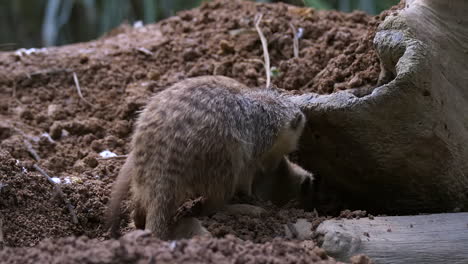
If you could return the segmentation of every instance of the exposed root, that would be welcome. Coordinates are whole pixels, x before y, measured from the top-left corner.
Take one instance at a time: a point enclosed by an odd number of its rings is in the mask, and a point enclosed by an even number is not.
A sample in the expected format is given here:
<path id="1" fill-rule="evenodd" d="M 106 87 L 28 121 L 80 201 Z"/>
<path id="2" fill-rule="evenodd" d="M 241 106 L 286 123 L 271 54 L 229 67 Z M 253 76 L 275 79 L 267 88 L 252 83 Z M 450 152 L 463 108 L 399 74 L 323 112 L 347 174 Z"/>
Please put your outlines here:
<path id="1" fill-rule="evenodd" d="M 70 214 L 72 218 L 72 222 L 75 224 L 78 224 L 78 219 L 75 211 L 73 206 L 68 199 L 67 199 L 60 186 L 54 182 L 50 176 L 41 168 L 36 164 L 32 166 L 47 179 L 49 183 L 53 185 L 55 190 L 59 196 L 65 203 Z"/>
<path id="2" fill-rule="evenodd" d="M 75 72 L 73 72 L 73 77 L 76 88 L 79 96 L 86 104 L 92 108 L 93 107 L 94 107 L 91 103 L 84 98 L 82 94 L 81 89 L 77 76 Z"/>
<path id="3" fill-rule="evenodd" d="M 314 78 L 309 81 L 304 85 L 297 90 L 301 90 L 299 91 L 304 90 L 307 88 L 314 82 Z"/>
<path id="4" fill-rule="evenodd" d="M 299 38 L 297 34 L 297 31 L 295 27 L 292 23 L 289 23 L 289 25 L 293 33 L 293 48 L 294 56 L 295 58 L 299 58 Z"/>
<path id="5" fill-rule="evenodd" d="M 26 147 L 29 154 L 37 161 L 39 161 L 40 160 L 40 156 L 38 154 L 34 149 L 31 144 L 27 139 L 24 139 L 23 142 Z"/>
<path id="6" fill-rule="evenodd" d="M 260 23 L 263 16 L 263 14 L 258 14 L 255 18 L 255 27 L 260 38 L 262 44 L 264 57 L 264 61 L 265 61 L 264 65 L 266 73 L 266 88 L 270 87 L 271 80 L 270 63 L 270 59 L 268 51 L 267 41 L 264 35 L 259 26 Z"/>
<path id="7" fill-rule="evenodd" d="M 181 218 L 186 217 L 195 216 L 200 214 L 202 210 L 203 205 L 206 200 L 206 198 L 202 196 L 198 197 L 199 198 L 189 200 L 185 202 L 178 208 L 176 213 L 173 218 L 173 221 L 176 222 L 180 220 Z"/>

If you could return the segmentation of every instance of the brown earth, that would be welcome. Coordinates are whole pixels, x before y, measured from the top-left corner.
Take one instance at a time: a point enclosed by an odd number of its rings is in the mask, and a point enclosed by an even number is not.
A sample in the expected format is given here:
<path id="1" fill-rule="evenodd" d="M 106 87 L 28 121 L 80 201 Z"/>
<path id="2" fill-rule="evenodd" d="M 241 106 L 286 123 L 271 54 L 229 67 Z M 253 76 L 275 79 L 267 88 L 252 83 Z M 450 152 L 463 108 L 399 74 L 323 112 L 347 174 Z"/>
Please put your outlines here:
<path id="1" fill-rule="evenodd" d="M 375 86 L 379 72 L 379 62 L 372 41 L 376 27 L 386 14 L 372 18 L 358 11 L 348 14 L 331 11 L 319 11 L 280 4 L 257 4 L 245 1 L 216 1 L 203 4 L 199 9 L 183 12 L 159 23 L 138 28 L 123 25 L 96 41 L 46 49 L 32 54 L 9 52 L 0 53 L 0 216 L 3 220 L 0 235 L 0 247 L 3 242 L 8 247 L 0 253 L 0 260 L 13 263 L 124 263 L 160 259 L 168 262 L 201 263 L 211 262 L 220 263 L 335 263 L 310 240 L 303 242 L 287 238 L 283 224 L 292 223 L 298 218 L 307 218 L 315 227 L 325 218 L 290 206 L 278 208 L 266 202 L 259 203 L 269 211 L 262 219 L 219 214 L 203 218 L 203 222 L 216 238 L 200 238 L 173 243 L 160 241 L 145 235 L 140 236 L 135 241 L 136 232 L 119 241 L 109 239 L 103 228 L 103 215 L 111 186 L 124 159 L 101 159 L 99 152 L 109 150 L 119 155 L 127 154 L 129 140 L 137 111 L 143 107 L 149 95 L 187 77 L 211 74 L 227 75 L 253 87 L 265 84 L 261 43 L 252 23 L 256 13 L 263 13 L 261 27 L 267 39 L 272 66 L 277 67 L 279 74 L 271 80 L 274 85 L 282 89 L 329 93 L 345 89 Z M 36 163 L 51 176 L 62 179 L 60 186 L 74 208 L 79 223 L 74 225 L 64 202 L 46 179 L 32 167 Z M 298 58 L 293 57 L 293 37 L 289 23 L 303 30 Z M 75 72 L 85 101 L 79 97 L 73 77 Z M 124 224 L 128 224 L 128 209 L 126 211 Z M 124 233 L 132 229 L 126 226 Z"/>

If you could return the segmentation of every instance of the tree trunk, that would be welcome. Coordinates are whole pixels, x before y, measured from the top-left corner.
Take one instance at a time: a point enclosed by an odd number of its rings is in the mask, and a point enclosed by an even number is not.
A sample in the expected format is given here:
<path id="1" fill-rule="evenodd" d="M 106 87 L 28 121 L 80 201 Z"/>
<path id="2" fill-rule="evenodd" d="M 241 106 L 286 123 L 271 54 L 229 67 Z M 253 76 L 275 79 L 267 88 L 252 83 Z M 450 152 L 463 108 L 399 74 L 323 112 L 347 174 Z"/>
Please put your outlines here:
<path id="1" fill-rule="evenodd" d="M 381 85 L 366 95 L 358 97 L 347 91 L 327 95 L 303 94 L 294 98 L 301 103 L 308 118 L 308 126 L 302 139 L 300 151 L 301 163 L 318 176 L 321 193 L 336 194 L 346 208 L 368 209 L 372 212 L 399 213 L 446 212 L 454 209 L 468 210 L 468 66 L 468 2 L 462 0 L 440 1 L 408 0 L 406 7 L 395 16 L 391 15 L 380 25 L 374 41 L 382 63 Z"/>

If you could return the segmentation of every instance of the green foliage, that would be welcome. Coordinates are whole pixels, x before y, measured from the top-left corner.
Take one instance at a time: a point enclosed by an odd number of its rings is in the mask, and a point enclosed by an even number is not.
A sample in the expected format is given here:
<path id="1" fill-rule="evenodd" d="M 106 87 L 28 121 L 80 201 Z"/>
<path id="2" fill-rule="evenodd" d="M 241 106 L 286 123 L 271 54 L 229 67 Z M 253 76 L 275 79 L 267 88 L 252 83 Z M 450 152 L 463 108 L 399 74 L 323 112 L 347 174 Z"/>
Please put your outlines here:
<path id="1" fill-rule="evenodd" d="M 279 77 L 281 75 L 281 71 L 276 67 L 274 67 L 274 66 L 270 68 L 271 76 L 274 78 Z"/>
<path id="2" fill-rule="evenodd" d="M 328 1 L 324 0 L 304 0 L 305 5 L 309 7 L 312 7 L 316 9 L 332 9 L 332 6 Z"/>
<path id="3" fill-rule="evenodd" d="M 312 7 L 318 9 L 334 9 L 339 10 L 345 12 L 349 12 L 355 10 L 362 10 L 368 13 L 373 14 L 377 14 L 400 2 L 400 0 L 303 0 L 304 6 Z"/>
<path id="4" fill-rule="evenodd" d="M 173 15 L 178 11 L 193 8 L 208 0 L 0 0 L 0 50 L 57 45 L 92 40 L 125 22 L 132 23 L 141 19 L 146 25 Z M 287 2 L 291 4 L 304 5 L 320 9 L 335 9 L 348 12 L 357 8 L 372 13 L 378 13 L 398 3 L 400 0 L 255 0 L 259 2 Z"/>

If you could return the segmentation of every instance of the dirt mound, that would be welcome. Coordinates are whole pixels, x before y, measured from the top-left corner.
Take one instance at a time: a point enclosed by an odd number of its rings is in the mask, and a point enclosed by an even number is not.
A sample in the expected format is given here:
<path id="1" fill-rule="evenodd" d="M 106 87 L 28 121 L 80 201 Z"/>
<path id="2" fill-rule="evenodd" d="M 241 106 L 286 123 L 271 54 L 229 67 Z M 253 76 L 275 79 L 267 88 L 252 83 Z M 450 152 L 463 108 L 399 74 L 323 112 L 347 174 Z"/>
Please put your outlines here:
<path id="1" fill-rule="evenodd" d="M 222 239 L 216 239 L 200 237 L 190 240 L 183 240 L 171 242 L 163 242 L 152 237 L 144 231 L 135 231 L 118 240 L 110 240 L 102 242 L 85 238 L 64 238 L 56 240 L 46 240 L 42 242 L 35 248 L 9 248 L 0 253 L 0 258 L 9 263 L 71 263 L 147 263 L 155 263 L 159 262 L 166 263 L 305 263 L 337 263 L 325 255 L 322 249 L 315 247 L 314 243 L 310 241 L 299 243 L 288 242 L 277 239 L 263 244 L 257 244 L 230 236 Z"/>
<path id="2" fill-rule="evenodd" d="M 271 82 L 279 88 L 330 93 L 339 90 L 360 87 L 374 87 L 379 73 L 379 62 L 371 43 L 376 27 L 383 16 L 372 18 L 360 12 L 347 14 L 331 11 L 319 11 L 280 4 L 257 4 L 247 1 L 214 1 L 204 4 L 198 9 L 183 12 L 157 24 L 137 28 L 122 26 L 96 41 L 33 51 L 0 53 L 0 209 L 6 246 L 36 248 L 9 248 L 0 253 L 1 258 L 20 263 L 33 260 L 50 261 L 55 250 L 71 257 L 69 263 L 93 261 L 91 255 L 95 253 L 103 258 L 94 262 L 134 260 L 141 257 L 148 259 L 151 254 L 163 254 L 170 245 L 148 238 L 133 242 L 107 241 L 102 221 L 111 186 L 124 160 L 102 156 L 127 154 L 129 139 L 136 115 L 151 94 L 187 77 L 216 74 L 230 76 L 250 86 L 262 86 L 265 82 L 261 44 L 253 25 L 255 14 L 263 13 L 261 27 L 268 41 L 271 63 L 277 70 Z M 324 259 L 298 245 L 274 238 L 285 237 L 284 224 L 292 223 L 299 218 L 306 218 L 315 226 L 324 218 L 317 218 L 315 214 L 292 208 L 277 208 L 269 204 L 261 204 L 269 210 L 264 219 L 218 214 L 202 220 L 215 237 L 232 234 L 239 238 L 265 244 L 255 244 L 231 238 L 215 240 L 210 239 L 179 242 L 183 246 L 167 253 L 170 260 L 200 262 L 210 259 L 225 261 L 231 256 L 218 253 L 229 247 L 240 260 L 246 252 L 271 255 L 271 262 L 276 263 L 279 257 L 297 262 Z M 52 185 L 32 167 L 37 164 L 58 181 L 73 206 L 79 221 L 78 225 L 72 224 L 70 214 L 63 200 L 59 199 Z M 300 34 L 299 57 L 293 57 L 293 34 L 290 24 L 294 25 Z M 36 246 L 42 239 L 84 235 L 91 238 L 48 240 Z M 200 253 L 204 247 L 211 248 L 211 253 Z M 124 224 L 128 224 L 128 211 Z M 78 87 L 84 97 L 79 96 Z"/>

